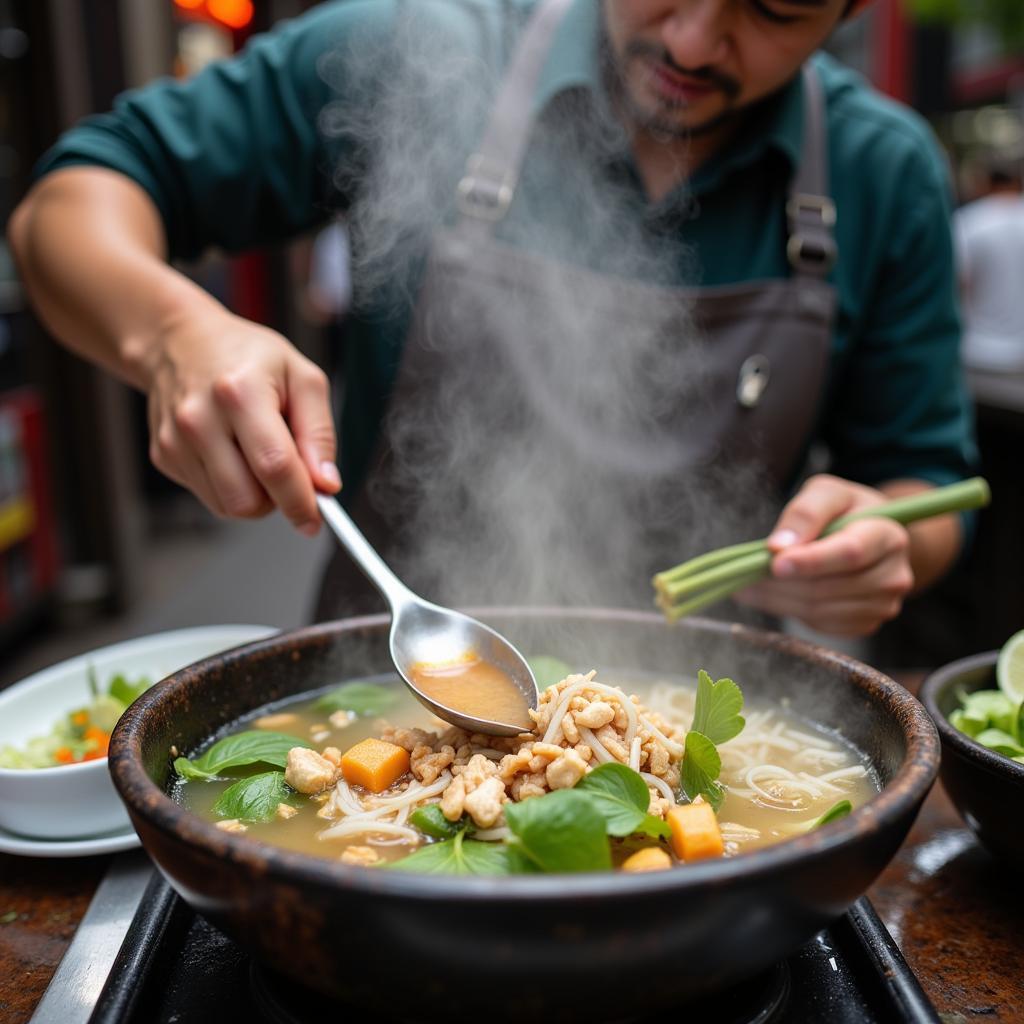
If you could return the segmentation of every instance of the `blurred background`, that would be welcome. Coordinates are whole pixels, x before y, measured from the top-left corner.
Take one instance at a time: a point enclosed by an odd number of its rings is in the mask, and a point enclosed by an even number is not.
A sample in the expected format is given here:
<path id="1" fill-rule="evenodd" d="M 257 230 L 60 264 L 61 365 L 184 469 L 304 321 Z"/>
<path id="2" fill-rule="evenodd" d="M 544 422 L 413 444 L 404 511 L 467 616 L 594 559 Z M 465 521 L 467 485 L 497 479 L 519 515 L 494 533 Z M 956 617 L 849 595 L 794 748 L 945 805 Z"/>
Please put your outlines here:
<path id="1" fill-rule="evenodd" d="M 144 402 L 140 397 L 53 344 L 27 309 L 5 242 L 0 238 L 0 687 L 44 665 L 89 647 L 160 629 L 216 622 L 254 622 L 286 627 L 308 622 L 327 539 L 301 539 L 277 517 L 260 523 L 221 523 L 148 465 Z M 238 51 L 249 36 L 314 5 L 300 0 L 0 0 L 0 223 L 4 223 L 27 186 L 33 163 L 62 130 L 89 113 L 108 109 L 117 93 L 162 75 L 191 75 L 207 62 Z M 1024 158 L 1024 20 L 1021 0 L 877 0 L 865 14 L 839 32 L 830 46 L 835 55 L 929 119 L 948 154 L 958 205 L 985 194 L 992 157 L 1020 171 Z M 983 516 L 973 552 L 943 586 L 915 603 L 864 652 L 882 667 L 928 667 L 967 653 L 995 647 L 1024 624 L 1024 490 L 1019 479 L 1024 428 L 1024 367 L 1019 373 L 970 370 L 984 466 L 996 497 Z M 338 364 L 347 295 L 344 233 L 332 233 L 232 258 L 213 255 L 186 270 L 239 314 L 274 326 L 324 366 Z"/>

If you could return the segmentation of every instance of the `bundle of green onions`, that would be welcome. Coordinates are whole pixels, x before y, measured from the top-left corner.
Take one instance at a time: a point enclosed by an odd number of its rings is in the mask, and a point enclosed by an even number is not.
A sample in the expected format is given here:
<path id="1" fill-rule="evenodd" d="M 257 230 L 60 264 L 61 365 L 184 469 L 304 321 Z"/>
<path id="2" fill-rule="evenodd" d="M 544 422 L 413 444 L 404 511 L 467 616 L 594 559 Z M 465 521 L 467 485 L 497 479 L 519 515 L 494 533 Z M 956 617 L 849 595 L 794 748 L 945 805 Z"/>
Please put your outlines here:
<path id="1" fill-rule="evenodd" d="M 768 549 L 766 538 L 738 544 L 707 553 L 655 575 L 652 581 L 656 591 L 656 602 L 671 622 L 689 615 L 767 577 L 774 554 Z M 831 534 L 857 520 L 881 516 L 903 524 L 934 516 L 984 507 L 990 501 L 990 490 L 985 479 L 977 477 L 951 485 L 916 494 L 842 516 L 827 526 L 822 535 Z"/>

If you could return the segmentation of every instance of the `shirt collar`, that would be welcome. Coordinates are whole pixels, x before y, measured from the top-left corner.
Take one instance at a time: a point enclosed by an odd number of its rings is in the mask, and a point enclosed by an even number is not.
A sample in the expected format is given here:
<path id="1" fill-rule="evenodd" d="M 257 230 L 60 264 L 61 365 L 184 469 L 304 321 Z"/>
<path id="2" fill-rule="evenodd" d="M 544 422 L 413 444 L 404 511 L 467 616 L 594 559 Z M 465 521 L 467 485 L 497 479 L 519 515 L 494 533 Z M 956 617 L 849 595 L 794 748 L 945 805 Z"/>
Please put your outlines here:
<path id="1" fill-rule="evenodd" d="M 690 190 L 702 192 L 714 188 L 730 171 L 755 162 L 770 148 L 783 155 L 794 171 L 798 165 L 802 149 L 804 93 L 802 76 L 799 72 L 792 80 L 752 111 L 746 126 L 728 146 L 702 167 L 689 184 Z M 538 114 L 560 93 L 582 87 L 597 93 L 603 89 L 600 57 L 602 4 L 593 0 L 575 0 L 567 12 L 558 30 L 539 82 L 534 105 Z"/>

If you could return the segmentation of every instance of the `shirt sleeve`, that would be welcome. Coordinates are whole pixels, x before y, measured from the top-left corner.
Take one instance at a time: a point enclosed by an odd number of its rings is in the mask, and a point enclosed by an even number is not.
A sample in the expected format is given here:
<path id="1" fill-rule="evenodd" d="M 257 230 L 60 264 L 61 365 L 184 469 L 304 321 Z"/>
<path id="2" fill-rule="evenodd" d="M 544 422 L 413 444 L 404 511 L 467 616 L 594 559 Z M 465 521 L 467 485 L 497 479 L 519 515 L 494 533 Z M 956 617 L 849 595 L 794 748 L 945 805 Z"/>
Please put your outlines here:
<path id="1" fill-rule="evenodd" d="M 215 63 L 187 81 L 165 79 L 119 96 L 111 113 L 88 118 L 64 134 L 36 166 L 36 178 L 66 166 L 91 165 L 118 170 L 139 184 L 151 196 L 164 222 L 171 257 L 191 258 L 210 245 L 233 251 L 276 241 L 326 220 L 330 193 L 329 155 L 317 130 L 317 120 L 330 92 L 318 72 L 318 61 L 337 41 L 344 20 L 337 17 L 338 6 L 330 3 L 267 34 L 255 37 L 238 57 Z"/>
<path id="2" fill-rule="evenodd" d="M 977 458 L 973 432 L 973 411 L 960 361 L 960 325 L 951 224 L 950 194 L 941 157 L 929 147 L 908 149 L 889 171 L 900 184 L 889 211 L 880 211 L 890 227 L 889 241 L 868 305 L 868 309 L 835 389 L 836 403 L 825 433 L 836 474 L 873 485 L 900 478 L 922 479 L 940 486 L 966 477 L 976 470 Z"/>

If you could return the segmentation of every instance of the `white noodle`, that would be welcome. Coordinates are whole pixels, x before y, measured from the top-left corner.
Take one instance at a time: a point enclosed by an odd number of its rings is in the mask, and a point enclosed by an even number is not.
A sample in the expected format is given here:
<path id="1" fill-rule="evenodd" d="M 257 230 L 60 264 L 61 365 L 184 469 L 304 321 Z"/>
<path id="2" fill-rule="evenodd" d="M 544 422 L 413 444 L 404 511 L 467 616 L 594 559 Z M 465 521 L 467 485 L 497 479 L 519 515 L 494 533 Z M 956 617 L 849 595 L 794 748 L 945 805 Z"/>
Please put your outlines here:
<path id="1" fill-rule="evenodd" d="M 811 747 L 826 751 L 834 750 L 835 744 L 827 739 L 791 728 L 789 728 L 785 734 L 805 747 Z"/>
<path id="2" fill-rule="evenodd" d="M 553 737 L 561 731 L 562 720 L 572 698 L 591 686 L 590 678 L 585 678 L 579 682 L 574 684 L 562 691 L 541 741 L 548 743 L 554 742 Z M 591 678 L 594 673 L 590 673 Z"/>
<path id="3" fill-rule="evenodd" d="M 578 726 L 582 738 L 587 745 L 591 747 L 595 757 L 599 762 L 606 763 L 619 761 L 616 757 L 607 750 L 603 744 L 590 729 L 584 726 Z"/>
<path id="4" fill-rule="evenodd" d="M 506 826 L 477 831 L 473 833 L 471 838 L 475 840 L 488 841 L 496 841 L 508 839 L 512 835 L 511 830 Z"/>
<path id="5" fill-rule="evenodd" d="M 620 689 L 595 682 L 590 678 L 566 688 L 562 694 L 541 742 L 554 742 L 553 738 L 561 729 L 561 723 L 573 697 L 586 690 L 608 697 L 618 702 L 627 715 L 627 727 L 625 732 L 624 741 L 628 747 L 638 727 L 638 713 L 632 700 Z"/>
<path id="6" fill-rule="evenodd" d="M 838 794 L 843 794 L 843 789 L 820 777 L 811 776 L 809 773 L 802 771 L 798 773 L 799 777 L 814 784 L 819 787 L 819 790 L 823 790 Z"/>
<path id="7" fill-rule="evenodd" d="M 452 780 L 452 774 L 446 770 L 436 781 L 429 786 L 424 786 L 419 783 L 411 784 L 405 792 L 393 797 L 385 798 L 371 797 L 367 799 L 367 803 L 373 808 L 382 807 L 392 809 L 420 801 L 431 796 L 440 794 Z"/>
<path id="8" fill-rule="evenodd" d="M 410 827 L 389 822 L 360 820 L 355 818 L 347 818 L 333 825 L 317 834 L 317 839 L 324 840 L 338 838 L 353 835 L 366 835 L 370 843 L 376 845 L 393 845 L 389 843 L 373 843 L 373 837 L 384 835 L 391 835 L 397 837 L 401 837 L 401 841 L 412 844 L 419 843 L 420 835 Z"/>
<path id="9" fill-rule="evenodd" d="M 722 833 L 723 839 L 735 841 L 739 842 L 747 840 L 752 840 L 760 838 L 761 833 L 758 829 L 745 826 L 732 822 L 720 822 L 720 828 Z"/>
<path id="10" fill-rule="evenodd" d="M 641 772 L 640 775 L 647 783 L 660 791 L 665 798 L 673 804 L 676 804 L 676 798 L 674 793 L 666 781 L 653 774 L 648 772 Z"/>
<path id="11" fill-rule="evenodd" d="M 629 763 L 629 767 L 635 771 L 639 771 L 640 766 L 641 744 L 641 737 L 638 735 L 634 737 L 630 746 Z"/>
<path id="12" fill-rule="evenodd" d="M 670 754 L 676 759 L 682 759 L 684 750 L 684 746 L 669 738 L 656 727 L 650 720 L 645 717 L 641 716 L 641 720 L 643 724 L 668 750 Z"/>
<path id="13" fill-rule="evenodd" d="M 863 765 L 854 765 L 825 773 L 820 778 L 824 781 L 828 782 L 839 779 L 863 777 L 867 773 Z"/>

